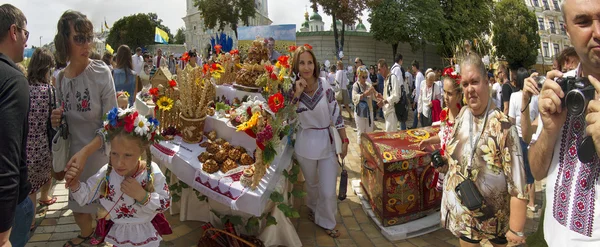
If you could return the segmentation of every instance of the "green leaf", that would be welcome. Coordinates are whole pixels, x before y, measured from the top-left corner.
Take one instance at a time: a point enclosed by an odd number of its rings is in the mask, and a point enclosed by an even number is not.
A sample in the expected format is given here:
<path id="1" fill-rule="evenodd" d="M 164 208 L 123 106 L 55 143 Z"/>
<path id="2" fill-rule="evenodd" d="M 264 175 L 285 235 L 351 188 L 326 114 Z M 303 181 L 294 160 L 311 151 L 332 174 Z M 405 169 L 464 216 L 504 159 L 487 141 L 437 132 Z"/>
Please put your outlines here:
<path id="1" fill-rule="evenodd" d="M 289 182 L 293 184 L 296 184 L 298 180 L 298 175 L 296 174 L 293 175 L 289 177 Z"/>
<path id="2" fill-rule="evenodd" d="M 172 194 L 172 201 L 175 202 L 179 202 L 181 198 L 180 197 L 178 194 Z"/>
<path id="3" fill-rule="evenodd" d="M 270 164 L 274 159 L 277 154 L 277 153 L 274 148 L 273 143 L 272 141 L 268 141 L 266 145 L 264 150 L 263 151 L 263 162 L 266 164 Z"/>
<path id="4" fill-rule="evenodd" d="M 189 188 L 189 185 L 185 183 L 182 181 L 179 182 L 179 183 L 181 187 L 181 188 L 185 189 Z"/>
<path id="5" fill-rule="evenodd" d="M 273 216 L 269 215 L 268 214 L 267 219 L 266 226 L 276 225 L 278 224 L 276 219 Z"/>
<path id="6" fill-rule="evenodd" d="M 241 216 L 229 216 L 229 220 L 234 226 L 239 225 L 243 225 L 243 221 Z"/>
<path id="7" fill-rule="evenodd" d="M 277 191 L 273 191 L 270 196 L 270 198 L 273 202 L 278 203 L 279 203 L 283 202 L 284 198 L 283 199 L 283 195 L 282 195 L 278 192 Z"/>
<path id="8" fill-rule="evenodd" d="M 306 192 L 302 190 L 299 188 L 294 188 L 291 193 L 295 198 L 304 198 L 302 197 L 306 196 Z"/>
<path id="9" fill-rule="evenodd" d="M 291 169 L 291 174 L 297 175 L 298 173 L 299 175 L 300 170 L 300 166 L 298 165 L 293 165 Z"/>
<path id="10" fill-rule="evenodd" d="M 285 170 L 284 169 L 283 174 L 284 177 L 289 179 L 289 174 L 287 170 Z"/>
<path id="11" fill-rule="evenodd" d="M 299 214 L 298 210 L 297 210 L 293 208 L 291 208 L 291 216 L 288 218 L 300 218 L 300 214 Z"/>
<path id="12" fill-rule="evenodd" d="M 250 233 L 254 231 L 254 230 L 258 228 L 259 224 L 259 220 L 258 218 L 253 216 L 254 217 L 249 218 L 246 224 L 245 228 L 248 233 Z"/>

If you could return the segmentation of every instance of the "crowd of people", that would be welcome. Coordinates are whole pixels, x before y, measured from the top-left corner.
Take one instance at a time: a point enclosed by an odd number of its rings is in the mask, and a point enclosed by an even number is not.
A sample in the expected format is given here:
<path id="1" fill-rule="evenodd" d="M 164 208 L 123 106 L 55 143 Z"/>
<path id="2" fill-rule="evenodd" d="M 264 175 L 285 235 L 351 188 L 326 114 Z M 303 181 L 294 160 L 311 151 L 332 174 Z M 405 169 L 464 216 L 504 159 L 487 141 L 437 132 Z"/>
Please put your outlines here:
<path id="1" fill-rule="evenodd" d="M 575 4 L 577 0 L 564 0 L 562 8 L 567 32 L 573 46 L 565 48 L 555 59 L 554 68 L 545 75 L 525 68 L 508 68 L 502 65 L 494 70 L 487 69 L 476 52 L 468 52 L 458 59 L 458 66 L 443 69 L 431 68 L 422 73 L 418 61 L 412 61 L 409 69 L 403 69 L 403 55 L 397 55 L 391 67 L 383 58 L 369 68 L 357 57 L 352 71 L 346 71 L 341 60 L 329 68 L 320 64 L 311 48 L 304 45 L 294 52 L 291 72 L 299 77 L 295 82 L 293 104 L 297 105 L 299 123 L 294 152 L 306 181 L 308 218 L 334 239 L 343 234 L 336 229 L 336 179 L 338 172 L 338 159 L 347 156 L 349 142 L 342 113 L 346 109 L 349 118 L 355 121 L 358 135 L 374 131 L 375 121 L 383 116 L 386 132 L 429 126 L 439 121 L 439 135 L 419 142 L 419 148 L 430 151 L 433 144 L 438 144 L 445 164 L 435 169 L 440 174 L 436 188 L 442 192 L 441 225 L 458 238 L 461 246 L 477 246 L 485 238 L 495 246 L 525 243 L 526 211 L 544 211 L 538 231 L 543 231 L 546 243 L 551 246 L 597 246 L 600 242 L 600 229 L 595 221 L 600 219 L 599 193 L 600 185 L 600 102 L 597 96 L 587 96 L 582 114 L 576 114 L 564 99 L 567 94 L 583 90 L 580 84 L 564 84 L 579 79 L 588 90 L 600 91 L 600 21 L 600 3 Z M 93 25 L 85 15 L 76 11 L 66 11 L 59 19 L 55 38 L 56 54 L 40 48 L 35 51 L 26 69 L 20 65 L 29 35 L 26 18 L 20 10 L 9 4 L 0 5 L 0 134 L 0 246 L 25 246 L 33 226 L 36 204 L 51 205 L 57 201 L 50 193 L 53 179 L 65 179 L 69 194 L 68 208 L 72 211 L 81 234 L 63 246 L 93 245 L 105 241 L 116 246 L 158 246 L 162 238 L 164 217 L 159 216 L 170 207 L 170 196 L 164 175 L 153 161 L 148 146 L 155 141 L 156 120 L 139 115 L 132 107 L 132 98 L 139 89 L 135 76 L 152 75 L 160 66 L 175 71 L 178 66 L 201 66 L 204 61 L 192 49 L 179 61 L 172 55 L 165 57 L 159 48 L 154 57 L 137 48 L 133 52 L 127 45 L 119 46 L 116 55 L 94 56 L 92 51 Z M 51 134 L 67 125 L 70 140 L 69 159 L 63 175 L 52 170 Z M 546 180 L 545 201 L 541 207 L 535 204 L 535 180 Z M 114 224 L 99 234 L 93 223 L 104 224 L 109 214 Z M 331 137 L 334 133 L 341 138 L 341 150 L 336 148 Z M 406 126 L 410 110 L 414 114 L 412 126 Z M 122 104 L 116 100 L 124 95 L 126 100 Z"/>

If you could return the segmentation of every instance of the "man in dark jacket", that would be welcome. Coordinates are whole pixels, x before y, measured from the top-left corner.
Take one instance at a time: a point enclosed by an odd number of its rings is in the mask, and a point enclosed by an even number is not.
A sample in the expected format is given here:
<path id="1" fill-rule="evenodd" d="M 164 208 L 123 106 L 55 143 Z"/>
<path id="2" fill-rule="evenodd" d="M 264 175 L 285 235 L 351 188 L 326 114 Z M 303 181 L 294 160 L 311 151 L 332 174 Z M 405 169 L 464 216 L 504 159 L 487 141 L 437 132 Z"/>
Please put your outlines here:
<path id="1" fill-rule="evenodd" d="M 22 62 L 25 47 L 29 34 L 27 30 L 27 20 L 19 9 L 9 4 L 0 5 L 0 247 L 9 246 L 23 247 L 29 239 L 29 232 L 34 212 L 34 207 L 32 202 L 28 197 L 31 187 L 28 180 L 26 161 L 26 146 L 28 130 L 29 92 L 27 79 L 14 63 Z"/>

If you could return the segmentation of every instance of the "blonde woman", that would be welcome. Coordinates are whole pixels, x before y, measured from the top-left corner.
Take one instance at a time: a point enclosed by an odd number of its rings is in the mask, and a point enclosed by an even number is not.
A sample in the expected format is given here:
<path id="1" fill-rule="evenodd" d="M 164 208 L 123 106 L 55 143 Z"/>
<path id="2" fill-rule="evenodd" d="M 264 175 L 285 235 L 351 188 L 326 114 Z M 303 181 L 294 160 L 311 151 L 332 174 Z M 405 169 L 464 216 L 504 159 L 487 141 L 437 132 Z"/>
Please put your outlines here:
<path id="1" fill-rule="evenodd" d="M 376 91 L 370 82 L 367 81 L 369 75 L 367 70 L 365 66 L 362 66 L 357 69 L 358 82 L 354 83 L 353 87 L 352 100 L 355 106 L 355 110 L 354 114 L 355 118 L 355 122 L 357 127 L 357 142 L 360 143 L 360 137 L 362 133 L 373 132 L 374 121 L 373 102 L 375 98 L 375 93 Z"/>

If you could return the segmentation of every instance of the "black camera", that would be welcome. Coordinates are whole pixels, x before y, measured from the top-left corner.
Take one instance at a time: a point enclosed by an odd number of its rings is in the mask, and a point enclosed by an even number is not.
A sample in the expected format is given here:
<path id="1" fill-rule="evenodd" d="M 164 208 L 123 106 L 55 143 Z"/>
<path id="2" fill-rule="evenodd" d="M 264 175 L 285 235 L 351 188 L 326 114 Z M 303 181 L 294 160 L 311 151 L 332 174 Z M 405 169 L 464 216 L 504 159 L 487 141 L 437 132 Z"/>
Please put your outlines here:
<path id="1" fill-rule="evenodd" d="M 565 97 L 561 98 L 561 104 L 563 108 L 567 108 L 568 111 L 571 115 L 578 116 L 582 115 L 586 110 L 590 100 L 594 99 L 595 93 L 595 89 L 593 85 L 589 82 L 588 78 L 584 77 L 567 77 L 563 78 L 559 78 L 555 81 L 561 86 L 562 91 L 565 93 Z M 546 78 L 542 76 L 537 78 L 538 88 L 541 88 Z"/>
<path id="2" fill-rule="evenodd" d="M 442 167 L 446 164 L 444 160 L 442 154 L 441 156 L 440 150 L 435 150 L 431 155 L 432 159 L 432 163 L 434 167 L 434 168 L 438 168 Z"/>

